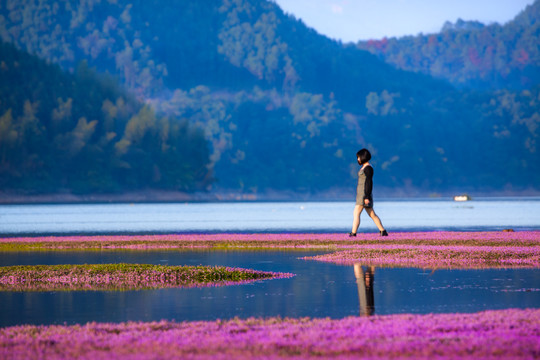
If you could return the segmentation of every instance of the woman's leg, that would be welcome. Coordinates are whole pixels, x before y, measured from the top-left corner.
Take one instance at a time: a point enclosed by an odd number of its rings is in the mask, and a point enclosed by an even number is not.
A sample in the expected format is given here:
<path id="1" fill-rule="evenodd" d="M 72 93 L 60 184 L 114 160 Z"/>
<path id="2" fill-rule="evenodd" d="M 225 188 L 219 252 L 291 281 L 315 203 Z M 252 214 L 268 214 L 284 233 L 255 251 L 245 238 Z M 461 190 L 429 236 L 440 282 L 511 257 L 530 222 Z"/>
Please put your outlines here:
<path id="1" fill-rule="evenodd" d="M 369 216 L 371 217 L 375 224 L 381 232 L 385 230 L 380 219 L 376 214 L 373 208 L 366 208 L 366 210 Z"/>
<path id="2" fill-rule="evenodd" d="M 363 209 L 363 206 L 359 205 L 355 205 L 354 212 L 353 224 L 352 229 L 352 233 L 355 234 L 356 234 L 360 224 L 360 216 Z"/>

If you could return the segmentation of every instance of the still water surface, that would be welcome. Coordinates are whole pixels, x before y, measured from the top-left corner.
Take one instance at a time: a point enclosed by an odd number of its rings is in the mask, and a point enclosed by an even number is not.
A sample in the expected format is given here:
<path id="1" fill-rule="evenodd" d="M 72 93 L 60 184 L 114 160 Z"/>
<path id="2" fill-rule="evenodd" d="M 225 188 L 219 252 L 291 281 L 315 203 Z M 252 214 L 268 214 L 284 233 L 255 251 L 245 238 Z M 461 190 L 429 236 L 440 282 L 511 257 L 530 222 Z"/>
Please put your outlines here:
<path id="1" fill-rule="evenodd" d="M 40 292 L 0 292 L 0 327 L 21 324 L 70 324 L 94 321 L 104 322 L 168 320 L 178 321 L 277 316 L 300 317 L 306 316 L 339 318 L 352 315 L 370 314 L 472 312 L 493 309 L 540 307 L 540 271 L 519 269 L 505 270 L 426 270 L 410 268 L 375 268 L 373 277 L 366 283 L 370 268 L 363 267 L 358 280 L 353 267 L 299 259 L 300 257 L 314 255 L 321 252 L 275 251 L 103 251 L 99 252 L 48 252 L 0 254 L 1 265 L 103 263 L 144 263 L 178 265 L 218 265 L 250 268 L 266 271 L 291 272 L 297 275 L 292 278 L 260 281 L 243 285 L 202 288 L 146 290 L 118 292 L 112 291 Z"/>
<path id="2" fill-rule="evenodd" d="M 369 268 L 337 265 L 299 259 L 317 252 L 267 251 L 254 252 L 240 251 L 108 251 L 71 252 L 0 253 L 0 266 L 35 264 L 120 263 L 143 263 L 177 265 L 219 265 L 249 268 L 266 271 L 289 272 L 296 274 L 294 278 L 261 281 L 244 285 L 203 288 L 129 291 L 23 292 L 0 292 L 0 327 L 19 324 L 69 324 L 96 321 L 116 322 L 132 320 L 208 320 L 255 316 L 326 317 L 339 318 L 351 315 L 368 314 L 469 312 L 491 309 L 540 307 L 540 270 L 441 270 L 433 271 L 409 268 Z M 0 236 L 79 234 L 225 232 L 349 232 L 351 226 L 353 202 L 260 202 L 253 203 L 127 204 L 0 205 Z M 477 230 L 497 230 L 508 228 L 519 230 L 540 229 L 540 198 L 522 199 L 486 199 L 460 203 L 439 200 L 379 201 L 374 207 L 389 231 Z M 360 231 L 377 231 L 372 222 L 364 213 Z"/>
<path id="3" fill-rule="evenodd" d="M 348 202 L 253 202 L 246 203 L 130 204 L 61 204 L 39 205 L 0 205 L 0 235 L 87 234 L 206 232 L 350 232 L 354 203 Z M 475 200 L 461 203 L 452 201 L 430 200 L 377 201 L 375 207 L 376 211 L 388 231 L 448 230 L 498 230 L 511 227 L 517 230 L 540 229 L 540 198 L 502 198 Z M 377 231 L 373 223 L 364 213 L 359 231 Z"/>

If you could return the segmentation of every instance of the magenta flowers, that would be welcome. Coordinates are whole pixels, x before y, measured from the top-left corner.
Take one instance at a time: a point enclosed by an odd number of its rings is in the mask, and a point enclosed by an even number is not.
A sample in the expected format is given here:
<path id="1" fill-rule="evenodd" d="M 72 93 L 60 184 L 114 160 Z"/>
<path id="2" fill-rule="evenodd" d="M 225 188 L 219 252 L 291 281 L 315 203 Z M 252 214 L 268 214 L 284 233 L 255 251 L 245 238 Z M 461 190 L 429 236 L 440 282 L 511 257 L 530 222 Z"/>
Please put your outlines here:
<path id="1" fill-rule="evenodd" d="M 355 238 L 350 238 L 345 234 L 200 234 L 125 236 L 72 236 L 21 238 L 8 238 L 0 239 L 0 251 L 27 251 L 49 249 L 194 249 L 198 248 L 217 249 L 308 249 L 333 251 L 333 253 L 310 258 L 316 260 L 347 264 L 359 262 L 379 266 L 399 266 L 433 268 L 529 267 L 536 268 L 540 267 L 540 231 L 496 232 L 413 232 L 391 233 L 389 237 L 382 238 L 375 234 L 360 234 Z"/>
<path id="2" fill-rule="evenodd" d="M 303 258 L 350 265 L 360 263 L 367 265 L 412 267 L 431 268 L 465 268 L 469 269 L 492 268 L 512 268 L 516 267 L 527 268 L 535 268 L 540 267 L 540 246 L 534 246 L 521 247 L 515 246 L 464 246 L 432 245 L 368 245 L 360 245 L 352 250 L 340 251 L 329 254 Z"/>
<path id="3" fill-rule="evenodd" d="M 48 265 L 0 267 L 0 290 L 9 291 L 39 291 L 62 290 L 126 290 L 177 287 L 214 286 L 237 284 L 264 279 L 290 277 L 294 274 L 269 272 L 227 267 L 193 266 L 173 266 L 138 264 L 96 264 L 94 265 Z"/>
<path id="4" fill-rule="evenodd" d="M 93 359 L 97 358 L 128 359 L 214 359 L 297 358 L 384 359 L 454 359 L 458 358 L 473 359 L 536 359 L 540 353 L 540 309 L 523 310 L 510 309 L 469 314 L 407 315 L 395 315 L 364 317 L 350 317 L 338 320 L 324 319 L 284 319 L 280 318 L 186 322 L 179 323 L 163 321 L 146 323 L 134 322 L 115 324 L 92 323 L 72 326 L 17 326 L 0 329 L 0 359 Z"/>
<path id="5" fill-rule="evenodd" d="M 540 309 L 508 309 L 470 314 L 392 315 L 335 319 L 255 318 L 174 323 L 167 321 L 156 322 L 98 323 L 69 326 L 15 326 L 0 329 L 0 359 L 109 359 L 230 359 L 272 358 L 408 359 L 491 359 L 496 358 L 531 359 L 540 357 Z M 71 249 L 277 249 L 311 249 L 328 253 L 304 259 L 348 264 L 361 263 L 366 265 L 435 268 L 540 267 L 540 231 L 518 232 L 453 232 L 391 233 L 387 239 L 373 234 L 361 234 L 352 239 L 345 234 L 249 234 L 114 236 L 82 236 L 19 238 L 0 239 L 0 251 L 21 251 Z M 0 289 L 12 291 L 89 289 L 114 290 L 188 286 L 214 286 L 294 275 L 224 267 L 198 267 L 114 264 L 99 265 L 20 266 L 0 268 Z"/>

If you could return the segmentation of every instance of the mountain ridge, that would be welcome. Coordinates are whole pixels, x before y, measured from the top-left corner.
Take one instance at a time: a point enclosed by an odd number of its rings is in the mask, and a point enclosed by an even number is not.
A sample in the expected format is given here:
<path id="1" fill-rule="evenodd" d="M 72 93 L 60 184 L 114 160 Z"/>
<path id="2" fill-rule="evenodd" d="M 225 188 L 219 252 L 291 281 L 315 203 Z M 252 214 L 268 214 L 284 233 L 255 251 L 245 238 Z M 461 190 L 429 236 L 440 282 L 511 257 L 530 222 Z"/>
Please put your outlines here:
<path id="1" fill-rule="evenodd" d="M 153 106 L 158 112 L 192 124 L 204 130 L 211 151 L 212 169 L 216 177 L 213 189 L 258 193 L 268 190 L 314 192 L 335 188 L 354 189 L 355 166 L 354 155 L 360 147 L 369 147 L 374 154 L 378 184 L 387 187 L 420 188 L 433 193 L 463 187 L 501 189 L 507 186 L 528 187 L 538 183 L 536 110 L 538 89 L 533 86 L 524 94 L 511 90 L 473 92 L 454 88 L 449 82 L 418 73 L 396 69 L 369 53 L 321 36 L 290 15 L 286 15 L 272 2 L 253 0 L 212 0 L 202 5 L 187 1 L 88 1 L 81 4 L 74 1 L 50 2 L 41 7 L 30 1 L 21 1 L 13 8 L 1 7 L 0 37 L 72 71 L 82 59 L 101 72 L 112 74 L 138 98 Z M 506 155 L 513 171 L 523 173 L 522 178 L 513 180 L 496 178 L 498 156 L 483 149 L 510 148 L 521 163 Z M 481 155 L 483 166 L 479 168 L 471 153 Z M 37 22 L 24 23 L 24 13 Z"/>
<path id="2" fill-rule="evenodd" d="M 536 0 L 533 4 L 529 5 L 513 19 L 502 25 L 496 23 L 485 25 L 476 21 L 466 21 L 459 20 L 454 24 L 447 22 L 439 33 L 358 42 L 356 47 L 369 51 L 397 68 L 428 74 L 437 78 L 444 79 L 459 87 L 485 89 L 493 88 L 498 89 L 506 88 L 520 90 L 531 88 L 540 83 L 540 51 L 538 47 L 538 30 L 540 26 L 540 1 Z"/>

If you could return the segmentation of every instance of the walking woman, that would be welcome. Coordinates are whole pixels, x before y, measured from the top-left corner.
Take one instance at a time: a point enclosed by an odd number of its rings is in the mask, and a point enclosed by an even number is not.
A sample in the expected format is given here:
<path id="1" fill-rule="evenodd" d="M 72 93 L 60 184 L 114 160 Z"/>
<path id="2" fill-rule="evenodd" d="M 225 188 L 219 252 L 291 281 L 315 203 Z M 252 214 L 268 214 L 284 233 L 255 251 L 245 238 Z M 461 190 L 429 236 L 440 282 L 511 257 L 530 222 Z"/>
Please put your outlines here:
<path id="1" fill-rule="evenodd" d="M 361 168 L 358 173 L 358 181 L 356 199 L 356 204 L 354 210 L 354 219 L 351 233 L 348 235 L 352 237 L 356 235 L 360 222 L 360 216 L 364 208 L 368 214 L 372 219 L 379 230 L 381 236 L 388 236 L 387 232 L 383 226 L 380 219 L 376 214 L 373 208 L 373 198 L 372 194 L 373 182 L 373 176 L 374 172 L 372 167 L 369 162 L 371 155 L 367 149 L 362 149 L 357 152 L 357 160 Z"/>

